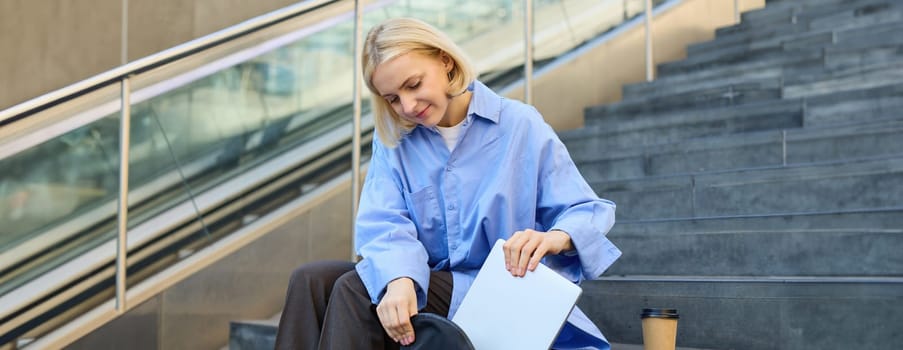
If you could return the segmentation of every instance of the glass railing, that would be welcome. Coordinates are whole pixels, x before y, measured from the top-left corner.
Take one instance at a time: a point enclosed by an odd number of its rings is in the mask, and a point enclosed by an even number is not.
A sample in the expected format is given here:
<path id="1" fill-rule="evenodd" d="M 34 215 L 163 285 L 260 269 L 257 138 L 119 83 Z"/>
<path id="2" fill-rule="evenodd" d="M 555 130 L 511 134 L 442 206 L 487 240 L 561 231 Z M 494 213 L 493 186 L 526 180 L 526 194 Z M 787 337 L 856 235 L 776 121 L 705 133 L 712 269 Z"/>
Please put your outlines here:
<path id="1" fill-rule="evenodd" d="M 78 313 L 64 312 L 77 302 L 81 310 L 91 308 L 110 298 L 114 288 L 120 160 L 121 84 L 127 79 L 125 94 L 130 102 L 128 205 L 129 286 L 235 231 L 329 178 L 348 171 L 352 86 L 353 15 L 347 10 L 324 9 L 332 16 L 300 16 L 253 32 L 168 63 L 128 75 L 28 115 L 0 128 L 0 289 L 0 346 L 22 337 L 37 337 L 52 324 L 64 324 Z M 523 1 L 477 0 L 447 1 L 399 0 L 373 3 L 364 15 L 364 29 L 390 17 L 408 16 L 422 19 L 445 31 L 471 55 L 486 82 L 497 89 L 523 76 Z M 643 0 L 544 0 L 534 2 L 536 60 L 542 63 L 573 49 L 643 12 Z"/>

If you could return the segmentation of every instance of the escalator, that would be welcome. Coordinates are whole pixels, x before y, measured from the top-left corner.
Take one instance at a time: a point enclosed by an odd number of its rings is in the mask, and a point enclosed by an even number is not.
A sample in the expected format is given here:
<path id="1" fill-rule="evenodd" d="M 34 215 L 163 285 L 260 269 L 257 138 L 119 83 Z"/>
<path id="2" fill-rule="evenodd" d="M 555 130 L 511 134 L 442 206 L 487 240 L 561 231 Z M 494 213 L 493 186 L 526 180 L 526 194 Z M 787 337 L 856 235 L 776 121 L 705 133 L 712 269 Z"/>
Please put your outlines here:
<path id="1" fill-rule="evenodd" d="M 308 1 L 251 21 L 98 76 L 57 93 L 0 112 L 0 346 L 27 347 L 30 342 L 115 299 L 122 98 L 127 96 L 130 120 L 128 158 L 128 247 L 127 286 L 136 286 L 279 209 L 282 205 L 316 192 L 318 188 L 350 171 L 352 102 L 353 1 Z M 521 39 L 496 41 L 522 32 L 523 12 L 514 1 L 375 1 L 365 8 L 364 29 L 388 17 L 413 16 L 435 24 L 470 52 L 483 73 L 481 79 L 496 90 L 510 86 L 522 78 Z M 546 62 L 642 11 L 637 1 L 611 1 L 613 18 L 590 26 L 568 21 L 544 40 L 559 46 L 566 36 L 572 45 L 536 52 L 539 65 Z M 537 18 L 553 21 L 567 8 L 595 1 L 536 1 Z M 362 161 L 366 164 L 373 122 L 365 116 L 362 127 Z"/>

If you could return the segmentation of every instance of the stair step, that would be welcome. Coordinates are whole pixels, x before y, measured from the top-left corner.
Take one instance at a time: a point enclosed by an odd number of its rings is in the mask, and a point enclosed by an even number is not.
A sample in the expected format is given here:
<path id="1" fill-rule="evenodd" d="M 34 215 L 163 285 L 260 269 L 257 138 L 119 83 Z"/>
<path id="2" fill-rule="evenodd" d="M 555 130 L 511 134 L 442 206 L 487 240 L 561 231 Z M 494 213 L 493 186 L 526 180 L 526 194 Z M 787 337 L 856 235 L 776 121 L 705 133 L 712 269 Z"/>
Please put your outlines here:
<path id="1" fill-rule="evenodd" d="M 719 108 L 695 111 L 679 111 L 674 113 L 647 115 L 638 115 L 636 119 L 617 123 L 595 124 L 579 129 L 560 132 L 560 136 L 571 152 L 599 152 L 600 150 L 615 149 L 673 142 L 688 138 L 763 130 L 801 127 L 803 110 L 801 101 L 791 100 L 779 100 L 736 107 Z"/>
<path id="2" fill-rule="evenodd" d="M 665 76 L 660 76 L 655 80 L 624 85 L 623 92 L 624 100 L 651 95 L 661 95 L 663 90 L 690 91 L 708 86 L 723 86 L 732 83 L 743 82 L 751 80 L 780 77 L 784 75 L 786 71 L 805 67 L 822 66 L 824 62 L 824 56 L 817 52 L 813 52 L 809 55 L 792 55 L 784 59 L 766 62 L 753 61 L 741 63 L 737 65 L 719 67 L 708 70 L 696 71 L 686 73 L 680 72 Z M 843 55 L 851 55 L 853 54 L 844 52 Z"/>
<path id="3" fill-rule="evenodd" d="M 645 100 L 651 103 L 668 103 L 679 98 L 695 98 L 698 94 L 703 96 L 712 90 L 722 91 L 732 87 L 737 91 L 750 90 L 761 90 L 781 87 L 782 75 L 785 68 L 781 66 L 768 67 L 752 71 L 740 72 L 732 77 L 721 77 L 678 84 L 665 82 L 645 85 L 643 91 L 636 91 L 632 88 L 624 87 L 624 102 L 631 102 L 638 103 Z M 801 62 L 804 66 L 820 65 L 822 60 Z"/>
<path id="4" fill-rule="evenodd" d="M 903 39 L 900 44 L 894 46 L 866 49 L 860 49 L 840 51 L 826 52 L 824 63 L 824 69 L 827 71 L 837 71 L 859 67 L 865 67 L 879 63 L 903 60 Z"/>
<path id="5" fill-rule="evenodd" d="M 792 52 L 783 52 L 778 55 L 761 56 L 754 59 L 748 59 L 741 55 L 726 61 L 720 62 L 707 62 L 704 64 L 697 64 L 693 62 L 687 62 L 686 60 L 663 63 L 657 66 L 657 79 L 648 83 L 653 84 L 659 80 L 674 77 L 679 80 L 678 76 L 697 76 L 703 80 L 705 76 L 714 77 L 723 76 L 720 72 L 728 73 L 733 69 L 743 70 L 745 66 L 752 69 L 777 66 L 811 60 L 815 61 L 823 58 L 823 50 L 799 50 Z"/>
<path id="6" fill-rule="evenodd" d="M 829 125 L 847 125 L 851 123 L 868 123 L 876 120 L 903 119 L 903 83 L 873 88 L 838 92 L 806 98 L 805 102 L 806 106 L 804 120 L 805 127 L 813 127 Z"/>
<path id="7" fill-rule="evenodd" d="M 819 58 L 824 57 L 825 64 L 829 69 L 837 65 L 831 61 L 844 61 L 855 55 L 864 56 L 875 54 L 870 50 L 877 49 L 878 53 L 892 52 L 891 48 L 898 48 L 903 46 L 903 36 L 898 35 L 903 29 L 903 25 L 899 21 L 882 24 L 847 30 L 839 31 L 835 28 L 833 37 L 823 34 L 817 34 L 818 40 L 824 42 L 830 39 L 834 42 L 823 48 L 807 48 L 788 51 L 784 54 L 791 56 L 790 62 L 794 62 L 793 58 L 799 56 L 792 54 L 800 51 L 812 54 Z M 708 46 L 727 47 L 716 40 L 698 44 L 696 46 Z M 755 64 L 759 61 L 751 61 L 744 64 Z M 667 76 L 666 72 L 660 70 L 659 74 Z M 781 63 L 767 65 L 776 66 Z M 788 44 L 792 48 L 794 44 Z M 798 48 L 799 43 L 795 44 Z"/>
<path id="8" fill-rule="evenodd" d="M 853 52 L 870 48 L 893 47 L 898 47 L 903 45 L 903 38 L 899 34 L 903 29 L 903 23 L 899 22 L 882 24 L 873 26 L 837 32 L 835 36 L 836 43 L 833 45 L 824 49 L 827 54 L 846 51 Z"/>
<path id="9" fill-rule="evenodd" d="M 903 146 L 903 119 L 885 122 L 851 126 L 800 128 L 763 131 L 689 139 L 673 143 L 604 151 L 592 150 L 581 152 L 570 152 L 581 173 L 586 177 L 600 181 L 709 171 L 785 165 L 793 164 L 832 161 L 888 155 L 900 152 Z"/>
<path id="10" fill-rule="evenodd" d="M 586 122 L 588 126 L 597 123 L 608 123 L 615 120 L 633 120 L 638 113 L 649 114 L 657 112 L 710 108 L 740 105 L 780 99 L 783 85 L 780 69 L 768 69 L 742 79 L 720 79 L 692 84 L 663 86 L 644 93 L 640 95 L 625 93 L 625 99 L 613 104 L 595 107 L 587 108 L 585 112 L 587 117 Z"/>
<path id="11" fill-rule="evenodd" d="M 691 45 L 687 48 L 688 55 L 692 55 L 726 46 L 750 43 L 775 37 L 799 35 L 811 31 L 825 30 L 828 26 L 836 30 L 846 27 L 854 27 L 868 25 L 858 22 L 855 16 L 857 13 L 862 17 L 870 15 L 869 10 L 875 11 L 876 7 L 892 11 L 892 6 L 885 0 L 859 0 L 852 4 L 843 7 L 831 6 L 809 9 L 804 11 L 785 9 L 781 10 L 781 21 L 768 25 L 756 25 L 752 23 L 740 24 L 740 27 L 728 32 L 716 30 L 716 38 L 710 41 Z"/>
<path id="12" fill-rule="evenodd" d="M 615 226 L 608 236 L 624 253 L 608 271 L 607 275 L 639 275 L 643 274 L 721 276 L 725 275 L 740 276 L 879 276 L 900 275 L 903 271 L 903 227 L 887 228 L 874 228 L 869 224 L 859 228 L 788 229 L 768 230 L 763 229 L 678 232 L 680 231 L 630 232 L 631 226 Z"/>
<path id="13" fill-rule="evenodd" d="M 725 171 L 620 180 L 602 180 L 587 178 L 592 188 L 603 197 L 613 200 L 619 207 L 617 214 L 619 219 L 677 218 L 682 217 L 766 214 L 806 211 L 824 211 L 896 206 L 903 204 L 903 155 L 899 154 L 893 156 L 870 159 L 862 159 L 781 167 Z"/>
<path id="14" fill-rule="evenodd" d="M 640 312 L 645 307 L 676 308 L 680 315 L 676 343 L 680 346 L 707 348 L 760 350 L 758 349 L 893 349 L 895 344 L 903 344 L 903 334 L 897 325 L 903 324 L 903 280 L 898 278 L 868 279 L 741 278 L 633 278 L 629 277 L 610 277 L 583 283 L 583 294 L 578 304 L 600 327 L 610 340 L 617 343 L 642 343 Z"/>
<path id="15" fill-rule="evenodd" d="M 787 77 L 784 82 L 783 93 L 784 98 L 797 98 L 825 94 L 872 88 L 897 84 L 903 80 L 903 60 L 897 59 L 892 61 L 877 63 L 859 67 L 853 67 L 837 70 L 821 72 L 809 75 L 802 74 L 792 77 Z"/>
<path id="16" fill-rule="evenodd" d="M 279 323 L 279 314 L 274 317 L 266 320 L 242 320 L 230 322 L 230 331 L 229 350 L 271 350 L 275 348 L 275 341 Z"/>
<path id="17" fill-rule="evenodd" d="M 717 29 L 715 37 L 720 37 L 741 34 L 749 32 L 768 31 L 770 27 L 774 27 L 789 23 L 802 22 L 807 19 L 816 18 L 829 14 L 848 10 L 852 7 L 865 5 L 873 3 L 882 4 L 893 0 L 794 0 L 785 2 L 769 3 L 765 7 L 746 12 L 741 15 L 741 23 Z"/>
<path id="18" fill-rule="evenodd" d="M 721 52 L 716 55 L 695 56 L 679 61 L 670 62 L 658 65 L 657 71 L 665 76 L 680 73 L 692 72 L 742 64 L 756 61 L 760 62 L 784 60 L 795 54 L 808 57 L 812 55 L 812 51 L 800 50 L 804 52 L 786 52 L 779 47 L 754 50 L 739 50 L 731 49 Z M 821 53 L 821 50 L 816 50 L 817 55 Z"/>
<path id="19" fill-rule="evenodd" d="M 899 23 L 903 16 L 899 2 L 887 1 L 867 4 L 855 7 L 842 12 L 838 12 L 828 16 L 824 16 L 814 19 L 809 23 L 812 30 L 826 30 L 842 31 L 852 28 L 857 28 L 870 26 L 881 23 Z"/>
<path id="20" fill-rule="evenodd" d="M 696 70 L 687 72 L 677 71 L 667 74 L 660 74 L 655 80 L 624 85 L 623 94 L 625 99 L 653 94 L 661 94 L 660 90 L 671 89 L 692 90 L 694 85 L 704 86 L 712 83 L 724 84 L 730 81 L 743 81 L 753 79 L 780 76 L 785 70 L 803 67 L 820 66 L 824 64 L 824 55 L 820 52 L 811 51 L 803 54 L 790 54 L 786 56 L 777 56 L 773 60 L 742 62 L 735 65 L 727 65 L 705 70 Z M 853 55 L 845 52 L 837 55 Z"/>
<path id="21" fill-rule="evenodd" d="M 684 60 L 662 64 L 658 66 L 658 72 L 663 75 L 669 75 L 678 72 L 685 72 L 763 60 L 771 60 L 787 55 L 797 54 L 804 55 L 809 54 L 813 51 L 822 52 L 832 47 L 854 47 L 858 45 L 881 46 L 879 33 L 886 33 L 890 35 L 903 24 L 900 19 L 883 18 L 876 22 L 865 24 L 858 27 L 839 29 L 828 29 L 778 37 L 771 37 L 764 41 L 760 41 L 739 45 L 731 45 L 689 56 Z M 903 17 L 903 9 L 894 12 Z M 870 34 L 872 39 L 866 39 Z M 900 39 L 891 39 L 895 41 Z"/>
<path id="22" fill-rule="evenodd" d="M 761 230 L 808 230 L 833 229 L 856 229 L 864 227 L 875 228 L 903 228 L 903 206 L 876 208 L 818 212 L 786 212 L 777 214 L 759 215 L 746 215 L 730 216 L 692 217 L 665 219 L 635 220 L 619 220 L 614 226 L 619 230 L 636 234 L 660 234 L 664 232 L 675 232 L 679 233 L 694 232 L 742 231 Z"/>

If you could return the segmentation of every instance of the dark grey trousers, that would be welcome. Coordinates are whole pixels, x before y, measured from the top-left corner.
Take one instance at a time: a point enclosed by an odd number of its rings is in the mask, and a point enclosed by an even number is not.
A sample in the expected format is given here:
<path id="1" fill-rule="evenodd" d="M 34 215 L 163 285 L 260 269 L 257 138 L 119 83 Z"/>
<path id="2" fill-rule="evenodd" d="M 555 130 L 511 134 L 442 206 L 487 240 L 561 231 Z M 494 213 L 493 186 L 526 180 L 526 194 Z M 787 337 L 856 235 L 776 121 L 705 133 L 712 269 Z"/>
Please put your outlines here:
<path id="1" fill-rule="evenodd" d="M 382 327 L 370 298 L 352 262 L 342 261 L 320 261 L 302 265 L 293 272 L 290 281 L 276 339 L 276 350 L 289 349 L 356 349 L 367 350 L 399 349 L 399 344 L 390 339 Z M 435 272 L 431 273 L 427 297 L 427 306 L 419 312 L 428 312 L 448 316 L 453 282 L 451 273 L 446 271 Z"/>

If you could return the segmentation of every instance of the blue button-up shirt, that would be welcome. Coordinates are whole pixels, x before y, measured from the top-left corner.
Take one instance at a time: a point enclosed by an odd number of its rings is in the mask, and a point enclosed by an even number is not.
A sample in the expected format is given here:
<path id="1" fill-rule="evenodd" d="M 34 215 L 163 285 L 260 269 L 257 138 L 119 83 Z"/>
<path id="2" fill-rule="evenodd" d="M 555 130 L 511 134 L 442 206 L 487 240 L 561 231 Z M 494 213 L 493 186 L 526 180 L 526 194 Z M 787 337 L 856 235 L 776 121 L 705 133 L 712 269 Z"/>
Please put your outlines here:
<path id="1" fill-rule="evenodd" d="M 450 270 L 453 276 L 453 289 L 449 318 L 453 316 L 496 240 L 507 239 L 516 231 L 530 229 L 541 231 L 560 230 L 569 233 L 577 254 L 547 256 L 542 262 L 575 283 L 599 276 L 622 254 L 605 236 L 615 222 L 615 206 L 613 202 L 599 198 L 579 173 L 563 144 L 535 108 L 528 105 L 501 97 L 478 81 L 471 84 L 472 97 L 457 144 L 450 153 L 437 129 L 418 126 L 403 136 L 397 148 L 387 148 L 374 138 L 372 156 L 361 196 L 356 226 L 355 248 L 362 259 L 357 265 L 357 270 L 374 304 L 379 302 L 389 281 L 407 276 L 415 282 L 419 309 L 425 307 L 430 270 Z M 579 309 L 575 308 L 556 341 L 554 348 L 608 348 L 607 343 L 601 333 Z"/>

